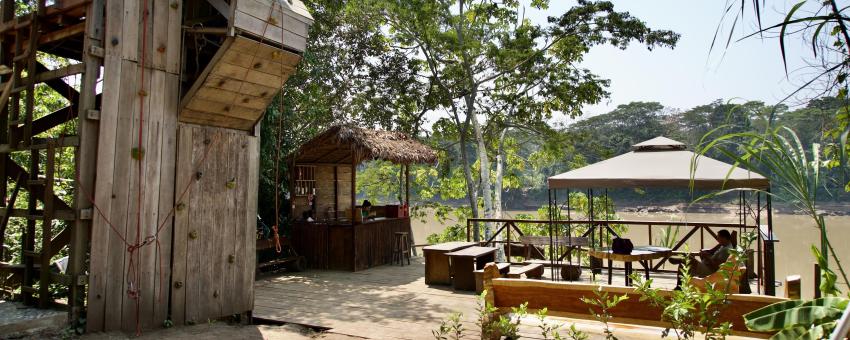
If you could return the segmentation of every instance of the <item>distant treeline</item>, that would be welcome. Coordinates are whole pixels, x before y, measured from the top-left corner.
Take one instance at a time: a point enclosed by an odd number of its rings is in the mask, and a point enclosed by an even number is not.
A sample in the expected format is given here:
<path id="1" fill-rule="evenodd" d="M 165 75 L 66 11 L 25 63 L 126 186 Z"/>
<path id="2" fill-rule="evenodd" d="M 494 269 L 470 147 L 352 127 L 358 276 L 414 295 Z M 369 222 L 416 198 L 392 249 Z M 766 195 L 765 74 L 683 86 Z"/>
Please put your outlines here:
<path id="1" fill-rule="evenodd" d="M 786 126 L 796 131 L 803 145 L 811 150 L 811 145 L 815 143 L 826 145 L 834 142 L 838 137 L 828 135 L 828 131 L 835 126 L 835 112 L 841 108 L 842 103 L 833 96 L 811 101 L 803 107 L 791 109 L 783 105 L 767 105 L 762 102 L 735 103 L 719 100 L 686 110 L 673 109 L 656 102 L 634 102 L 620 106 L 611 112 L 583 119 L 554 131 L 555 138 L 521 129 L 514 131 L 517 140 L 530 140 L 518 149 L 518 158 L 530 160 L 529 164 L 542 166 L 528 166 L 512 174 L 525 183 L 515 188 L 506 188 L 505 203 L 507 209 L 524 209 L 538 206 L 546 201 L 545 177 L 606 159 L 630 151 L 633 144 L 659 136 L 664 136 L 686 143 L 690 149 L 699 144 L 706 133 L 716 129 L 721 133 L 728 133 L 748 131 L 762 131 L 769 126 Z M 616 196 L 618 204 L 633 205 L 648 205 L 686 202 L 702 193 L 690 193 L 685 190 L 657 189 L 640 190 L 617 190 L 608 193 Z M 830 169 L 824 166 L 821 197 L 826 201 L 850 201 L 845 191 L 846 175 L 842 169 Z M 542 148 L 553 148 L 554 158 L 543 164 L 534 164 Z M 729 162 L 722 154 L 709 154 L 708 156 Z"/>

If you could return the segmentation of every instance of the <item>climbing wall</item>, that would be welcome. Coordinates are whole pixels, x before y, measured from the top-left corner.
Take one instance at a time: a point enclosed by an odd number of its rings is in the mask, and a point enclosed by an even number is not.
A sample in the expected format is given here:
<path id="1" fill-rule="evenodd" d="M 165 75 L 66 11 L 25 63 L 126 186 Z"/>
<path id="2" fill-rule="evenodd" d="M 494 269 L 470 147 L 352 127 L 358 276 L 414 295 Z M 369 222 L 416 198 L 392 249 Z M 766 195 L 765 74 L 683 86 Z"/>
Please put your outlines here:
<path id="1" fill-rule="evenodd" d="M 186 322 L 202 322 L 222 316 L 242 313 L 253 309 L 253 287 L 255 260 L 257 199 L 259 164 L 259 138 L 231 129 L 205 127 L 191 124 L 179 124 L 178 140 L 177 188 L 186 188 L 177 204 L 178 209 L 175 216 L 172 279 L 172 320 L 179 324 Z"/>
<path id="2" fill-rule="evenodd" d="M 103 87 L 94 197 L 98 210 L 93 214 L 88 303 L 87 329 L 91 331 L 148 329 L 161 326 L 168 316 L 172 225 L 172 210 L 174 206 L 177 122 L 179 98 L 179 57 L 181 42 L 181 0 L 109 0 L 105 10 Z"/>
<path id="3" fill-rule="evenodd" d="M 296 67 L 305 46 L 307 19 L 291 19 L 307 12 L 299 0 L 233 0 L 229 2 L 197 0 L 111 0 L 106 3 L 103 56 L 102 105 L 100 112 L 91 112 L 99 123 L 92 227 L 87 324 L 88 331 L 122 330 L 131 332 L 162 327 L 168 321 L 176 325 L 206 321 L 248 312 L 253 308 L 253 284 L 255 264 L 255 238 L 259 164 L 259 139 L 257 125 L 270 101 Z M 278 29 L 278 35 L 259 36 L 233 22 L 237 13 L 253 13 L 269 23 L 262 29 Z M 186 41 L 213 41 L 202 52 L 199 45 L 187 46 Z M 186 54 L 201 56 L 189 63 L 197 68 L 187 69 Z M 198 20 L 208 20 L 210 25 L 227 25 L 218 28 L 198 24 Z M 264 18 L 257 9 L 271 13 Z"/>

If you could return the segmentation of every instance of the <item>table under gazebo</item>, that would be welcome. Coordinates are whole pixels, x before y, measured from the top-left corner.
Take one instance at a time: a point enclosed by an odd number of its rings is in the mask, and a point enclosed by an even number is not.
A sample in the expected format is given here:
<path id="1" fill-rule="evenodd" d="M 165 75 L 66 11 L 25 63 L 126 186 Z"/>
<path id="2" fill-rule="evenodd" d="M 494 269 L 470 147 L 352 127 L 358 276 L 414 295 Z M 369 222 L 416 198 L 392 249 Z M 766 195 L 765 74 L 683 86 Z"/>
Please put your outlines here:
<path id="1" fill-rule="evenodd" d="M 761 175 L 687 150 L 686 144 L 664 137 L 656 137 L 633 146 L 633 151 L 577 169 L 553 176 L 548 177 L 550 237 L 556 239 L 569 235 L 566 240 L 572 239 L 574 226 L 580 224 L 589 226 L 581 237 L 589 237 L 592 248 L 589 253 L 598 257 L 611 246 L 605 242 L 619 235 L 611 228 L 611 224 L 639 224 L 639 221 L 600 220 L 591 218 L 581 221 L 569 219 L 571 209 L 569 199 L 559 202 L 559 191 L 566 191 L 567 198 L 572 190 L 585 190 L 589 202 L 593 202 L 594 194 L 599 195 L 598 189 L 602 189 L 607 201 L 608 189 L 619 188 L 647 188 L 651 187 L 713 190 L 742 189 L 757 189 L 755 196 L 755 208 L 744 191 L 734 191 L 738 194 L 739 224 L 690 221 L 684 224 L 692 228 L 670 249 L 662 249 L 665 253 L 654 266 L 644 268 L 647 272 L 660 268 L 673 251 L 679 250 L 697 231 L 707 231 L 713 238 L 717 237 L 712 228 L 723 227 L 743 231 L 751 229 L 757 234 L 758 274 L 766 295 L 775 295 L 774 272 L 773 236 L 771 197 L 762 193 L 770 190 L 770 182 Z M 552 262 L 561 255 L 557 246 L 549 255 Z M 653 249 L 649 246 L 641 248 L 636 246 L 636 251 L 652 253 Z M 595 216 L 593 204 L 589 204 L 589 216 Z M 566 209 L 567 219 L 563 218 L 562 209 Z M 629 261 L 625 268 L 628 273 L 631 269 Z M 762 219 L 763 214 L 766 218 L 766 225 Z M 605 257 L 610 261 L 613 257 Z"/>
<path id="2" fill-rule="evenodd" d="M 290 158 L 291 215 L 294 220 L 292 228 L 292 243 L 298 253 L 305 257 L 310 268 L 356 271 L 390 263 L 392 258 L 396 232 L 405 232 L 412 237 L 410 219 L 408 215 L 409 197 L 409 165 L 413 163 L 436 163 L 436 153 L 427 146 L 400 132 L 367 129 L 349 125 L 338 125 L 330 128 L 302 145 Z M 371 207 L 372 214 L 364 218 L 361 212 L 364 208 L 357 201 L 356 183 L 358 165 L 369 160 L 385 160 L 399 165 L 403 189 L 404 193 L 397 204 Z"/>

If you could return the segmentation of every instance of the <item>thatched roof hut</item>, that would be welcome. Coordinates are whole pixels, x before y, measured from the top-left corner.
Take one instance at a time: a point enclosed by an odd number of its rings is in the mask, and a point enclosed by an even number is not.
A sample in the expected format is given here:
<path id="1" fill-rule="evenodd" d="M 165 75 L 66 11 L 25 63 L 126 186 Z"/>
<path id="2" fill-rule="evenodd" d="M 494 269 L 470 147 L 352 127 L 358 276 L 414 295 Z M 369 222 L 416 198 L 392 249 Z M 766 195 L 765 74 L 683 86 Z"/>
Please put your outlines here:
<path id="1" fill-rule="evenodd" d="M 386 160 L 397 164 L 426 163 L 435 164 L 437 160 L 436 151 L 401 132 L 368 129 L 349 125 L 335 125 L 305 143 L 294 154 L 296 163 L 335 164 L 358 164 L 364 161 L 373 160 Z"/>

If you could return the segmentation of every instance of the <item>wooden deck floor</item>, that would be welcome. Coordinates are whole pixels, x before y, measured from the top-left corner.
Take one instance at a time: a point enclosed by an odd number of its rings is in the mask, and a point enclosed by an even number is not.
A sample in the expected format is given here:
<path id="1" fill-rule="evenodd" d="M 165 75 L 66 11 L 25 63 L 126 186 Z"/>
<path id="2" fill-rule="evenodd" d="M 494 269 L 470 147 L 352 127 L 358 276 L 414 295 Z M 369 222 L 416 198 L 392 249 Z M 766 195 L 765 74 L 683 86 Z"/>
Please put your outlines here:
<path id="1" fill-rule="evenodd" d="M 256 281 L 254 317 L 281 322 L 292 323 L 328 329 L 327 334 L 374 339 L 433 339 L 432 330 L 437 329 L 441 321 L 454 312 L 462 312 L 466 336 L 470 339 L 480 338 L 477 324 L 477 296 L 470 292 L 457 292 L 446 286 L 429 286 L 424 284 L 424 264 L 422 258 L 414 258 L 411 266 L 383 266 L 359 272 L 319 271 L 265 275 Z M 662 330 L 658 328 L 616 325 L 616 332 L 621 339 L 658 339 Z M 557 318 L 548 318 L 559 324 L 576 324 L 577 328 L 589 333 L 592 339 L 603 339 L 601 324 L 592 321 Z M 540 338 L 537 319 L 529 317 L 520 329 L 524 338 Z M 656 278 L 657 285 L 662 287 L 675 286 L 675 278 L 668 275 L 661 275 Z M 614 284 L 622 284 L 622 272 L 614 271 Z M 583 281 L 591 280 L 586 269 Z M 603 275 L 596 278 L 607 282 L 607 276 Z"/>

